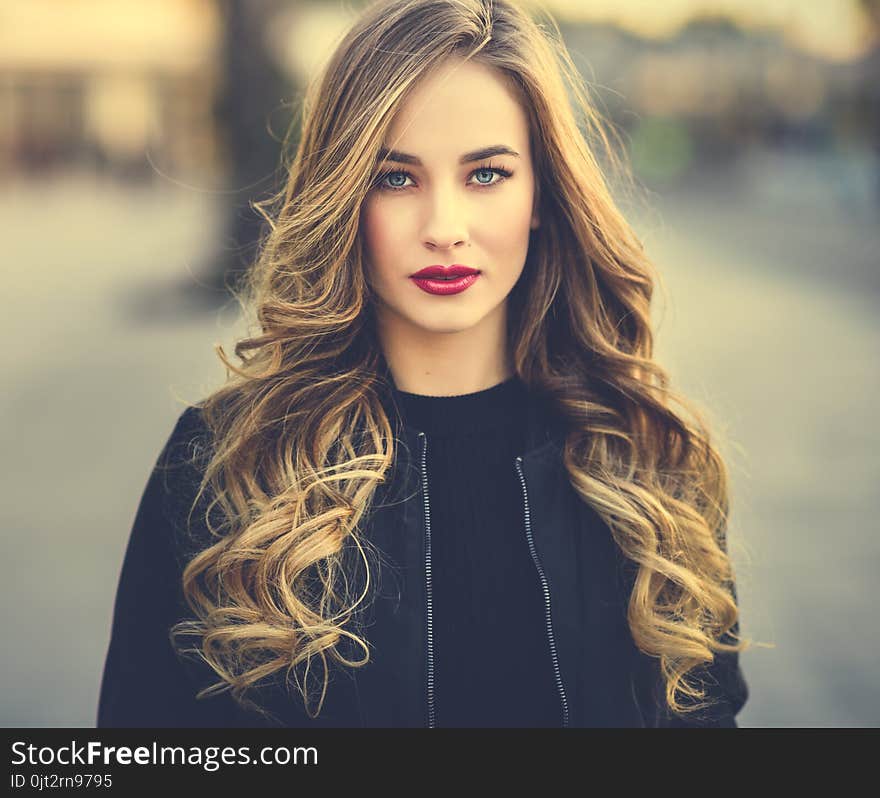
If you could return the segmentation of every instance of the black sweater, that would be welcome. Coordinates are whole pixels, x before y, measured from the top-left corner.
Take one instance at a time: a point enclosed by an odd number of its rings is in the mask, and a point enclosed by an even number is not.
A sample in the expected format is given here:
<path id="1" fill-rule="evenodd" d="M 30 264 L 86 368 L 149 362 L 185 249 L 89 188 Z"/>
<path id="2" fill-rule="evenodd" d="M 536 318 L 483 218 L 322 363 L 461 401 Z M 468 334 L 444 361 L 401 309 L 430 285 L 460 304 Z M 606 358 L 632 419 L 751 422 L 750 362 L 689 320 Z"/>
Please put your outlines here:
<path id="1" fill-rule="evenodd" d="M 514 459 L 523 452 L 525 386 L 515 379 L 483 391 L 456 397 L 426 397 L 394 391 L 395 401 L 412 428 L 424 432 L 432 559 L 434 647 L 434 705 L 437 726 L 561 726 L 559 694 L 555 691 L 541 585 L 525 533 L 525 498 Z M 169 726 L 224 727 L 266 725 L 235 705 L 228 693 L 197 702 L 195 692 L 218 680 L 211 669 L 184 667 L 168 642 L 169 627 L 191 614 L 182 595 L 180 576 L 187 559 L 210 543 L 198 522 L 207 508 L 202 504 L 193 510 L 193 539 L 184 527 L 202 473 L 189 457 L 211 445 L 199 410 L 190 407 L 181 415 L 145 487 L 131 531 L 120 576 L 98 710 L 98 726 Z M 655 660 L 636 654 L 614 584 L 618 554 L 604 526 L 565 485 L 564 472 L 535 460 L 528 494 L 532 512 L 543 503 L 543 522 L 531 532 L 544 534 L 543 569 L 552 571 L 558 595 L 554 625 L 556 647 L 564 646 L 572 677 L 568 682 L 570 705 L 579 708 L 579 724 L 609 726 L 655 725 L 648 693 L 637 710 L 634 687 L 649 691 L 658 675 Z M 409 725 L 415 714 L 409 704 L 423 688 L 422 651 L 407 638 L 411 626 L 425 620 L 412 605 L 425 589 L 425 575 L 420 567 L 399 573 L 410 599 L 399 607 L 392 594 L 375 603 L 377 626 L 396 644 L 378 647 L 357 682 L 367 687 L 361 696 L 346 673 L 332 685 L 321 724 L 357 725 L 357 713 L 380 725 Z M 722 700 L 717 714 L 693 725 L 735 726 L 734 716 L 749 695 L 735 655 L 718 655 L 709 683 Z M 423 513 L 421 497 L 377 509 L 386 542 L 405 560 L 425 542 L 397 537 L 421 525 L 404 521 L 408 512 Z M 302 725 L 302 706 L 267 687 L 267 705 L 283 714 L 286 725 Z M 601 657 L 587 656 L 579 630 L 602 640 Z M 577 525 L 577 535 L 563 533 L 552 524 Z"/>
<path id="2" fill-rule="evenodd" d="M 439 727 L 544 727 L 561 726 L 560 702 L 554 680 L 539 575 L 530 553 L 525 533 L 523 492 L 515 466 L 516 456 L 523 453 L 527 388 L 515 377 L 488 389 L 464 395 L 434 397 L 396 391 L 395 396 L 403 417 L 427 435 L 427 477 L 431 520 L 436 722 Z"/>

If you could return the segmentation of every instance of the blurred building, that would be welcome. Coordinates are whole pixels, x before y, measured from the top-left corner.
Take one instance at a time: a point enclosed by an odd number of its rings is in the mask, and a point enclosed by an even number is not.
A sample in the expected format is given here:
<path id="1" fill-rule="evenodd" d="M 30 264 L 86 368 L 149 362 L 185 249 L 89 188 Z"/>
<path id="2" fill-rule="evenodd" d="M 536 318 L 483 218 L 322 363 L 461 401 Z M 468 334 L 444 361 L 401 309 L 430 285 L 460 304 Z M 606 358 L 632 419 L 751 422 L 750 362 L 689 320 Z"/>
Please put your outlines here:
<path id="1" fill-rule="evenodd" d="M 791 45 L 780 28 L 748 29 L 723 16 L 696 17 L 670 37 L 645 38 L 611 24 L 560 24 L 573 60 L 590 83 L 604 113 L 632 136 L 636 164 L 658 177 L 678 175 L 709 160 L 716 164 L 732 161 L 751 146 L 822 149 L 851 148 L 870 150 L 877 138 L 876 117 L 865 105 L 870 86 L 877 85 L 875 50 L 854 61 L 830 61 Z M 653 153 L 656 164 L 638 163 L 645 153 Z"/>
<path id="2" fill-rule="evenodd" d="M 218 161 L 218 146 L 212 118 L 212 105 L 217 79 L 216 57 L 219 35 L 218 15 L 211 0 L 5 0 L 0 7 L 0 173 L 45 171 L 81 163 L 128 176 L 148 176 L 153 170 L 146 156 L 162 171 L 180 175 L 213 171 Z"/>

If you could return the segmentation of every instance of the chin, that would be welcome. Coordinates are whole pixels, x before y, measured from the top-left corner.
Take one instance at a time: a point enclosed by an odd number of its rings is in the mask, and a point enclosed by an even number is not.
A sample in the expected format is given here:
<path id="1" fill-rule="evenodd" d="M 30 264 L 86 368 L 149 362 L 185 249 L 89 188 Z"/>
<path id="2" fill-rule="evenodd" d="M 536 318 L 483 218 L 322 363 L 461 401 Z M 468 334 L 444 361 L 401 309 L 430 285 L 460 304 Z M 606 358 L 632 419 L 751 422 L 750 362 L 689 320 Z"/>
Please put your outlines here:
<path id="1" fill-rule="evenodd" d="M 473 313 L 473 308 L 469 309 L 460 308 L 456 309 L 442 309 L 438 308 L 435 313 L 409 318 L 410 323 L 424 331 L 441 334 L 446 333 L 460 333 L 476 327 L 485 316 Z"/>
<path id="2" fill-rule="evenodd" d="M 440 326 L 429 328 L 425 328 L 427 331 L 438 334 L 451 334 L 465 332 L 473 327 L 473 325 L 460 325 L 456 326 L 448 325 L 440 325 Z"/>
<path id="3" fill-rule="evenodd" d="M 442 319 L 438 319 L 434 324 L 423 318 L 418 320 L 411 320 L 411 323 L 422 331 L 439 334 L 450 334 L 463 332 L 470 329 L 475 326 L 475 322 L 470 322 L 458 320 Z"/>

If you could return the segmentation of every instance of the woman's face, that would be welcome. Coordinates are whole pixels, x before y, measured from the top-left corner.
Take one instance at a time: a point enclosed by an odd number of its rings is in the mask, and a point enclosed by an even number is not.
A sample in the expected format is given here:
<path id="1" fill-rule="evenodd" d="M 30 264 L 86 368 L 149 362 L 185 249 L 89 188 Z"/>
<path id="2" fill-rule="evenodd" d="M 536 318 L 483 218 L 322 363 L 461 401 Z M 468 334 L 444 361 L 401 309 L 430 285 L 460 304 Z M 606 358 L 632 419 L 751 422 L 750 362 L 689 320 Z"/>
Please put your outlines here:
<path id="1" fill-rule="evenodd" d="M 531 229 L 538 227 L 536 185 L 531 158 L 528 119 L 512 90 L 494 69 L 475 63 L 451 59 L 418 83 L 394 118 L 384 148 L 395 152 L 376 174 L 384 175 L 372 188 L 363 205 L 360 222 L 369 280 L 377 296 L 377 317 L 380 327 L 442 333 L 459 332 L 504 319 L 507 296 L 520 276 L 525 263 Z M 431 293 L 431 284 L 416 282 L 411 276 L 430 265 L 450 266 L 456 264 L 479 271 L 468 287 L 456 293 Z"/>

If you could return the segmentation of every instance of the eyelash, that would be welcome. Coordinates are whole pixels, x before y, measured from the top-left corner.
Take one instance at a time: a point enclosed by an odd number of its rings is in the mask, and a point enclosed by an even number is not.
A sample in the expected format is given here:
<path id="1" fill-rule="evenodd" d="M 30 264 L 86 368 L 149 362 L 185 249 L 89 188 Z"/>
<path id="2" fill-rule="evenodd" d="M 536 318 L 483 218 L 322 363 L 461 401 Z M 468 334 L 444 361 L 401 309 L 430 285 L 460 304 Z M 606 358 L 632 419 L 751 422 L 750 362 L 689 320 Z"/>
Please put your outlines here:
<path id="1" fill-rule="evenodd" d="M 398 169 L 394 169 L 380 173 L 375 179 L 375 187 L 382 191 L 399 192 L 405 190 L 412 186 L 394 186 L 384 185 L 383 182 L 388 176 L 395 174 L 401 174 L 413 180 L 412 174 L 406 170 Z M 469 177 L 479 172 L 494 172 L 501 178 L 491 183 L 476 184 L 484 188 L 493 188 L 514 174 L 508 170 L 499 167 L 495 167 L 490 164 L 478 167 L 472 171 Z"/>

